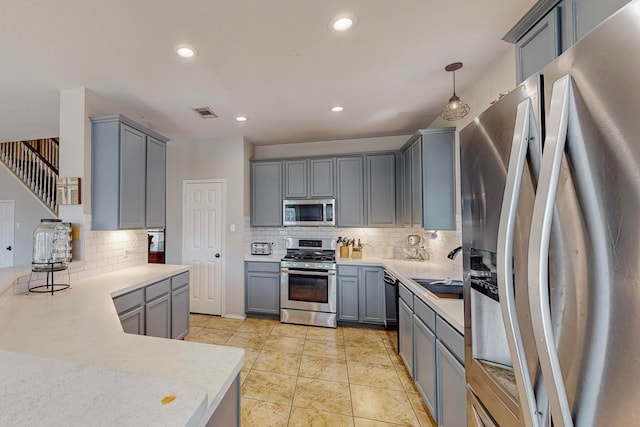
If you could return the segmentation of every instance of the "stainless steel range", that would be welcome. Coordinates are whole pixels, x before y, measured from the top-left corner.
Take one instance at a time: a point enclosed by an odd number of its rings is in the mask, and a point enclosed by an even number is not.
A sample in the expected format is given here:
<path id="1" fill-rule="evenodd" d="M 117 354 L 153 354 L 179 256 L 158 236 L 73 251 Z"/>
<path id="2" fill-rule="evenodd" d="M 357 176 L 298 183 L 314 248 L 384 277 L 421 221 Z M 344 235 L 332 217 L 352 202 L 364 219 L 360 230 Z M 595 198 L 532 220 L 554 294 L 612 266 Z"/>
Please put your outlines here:
<path id="1" fill-rule="evenodd" d="M 335 328 L 337 324 L 336 312 L 337 304 L 337 287 L 335 253 L 336 243 L 334 239 L 292 238 L 287 238 L 285 242 L 287 253 L 281 260 L 281 303 L 280 318 L 282 322 Z"/>

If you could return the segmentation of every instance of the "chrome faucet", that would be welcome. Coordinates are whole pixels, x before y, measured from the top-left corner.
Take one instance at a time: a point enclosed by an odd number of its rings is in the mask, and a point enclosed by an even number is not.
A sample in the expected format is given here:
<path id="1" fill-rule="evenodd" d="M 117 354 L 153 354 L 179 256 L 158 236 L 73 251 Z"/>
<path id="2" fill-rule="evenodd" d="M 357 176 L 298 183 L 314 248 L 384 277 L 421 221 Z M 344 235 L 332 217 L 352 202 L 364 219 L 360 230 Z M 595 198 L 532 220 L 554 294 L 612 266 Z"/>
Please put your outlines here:
<path id="1" fill-rule="evenodd" d="M 452 260 L 453 260 L 457 257 L 458 253 L 462 250 L 462 246 L 459 246 L 451 251 L 446 257 Z"/>

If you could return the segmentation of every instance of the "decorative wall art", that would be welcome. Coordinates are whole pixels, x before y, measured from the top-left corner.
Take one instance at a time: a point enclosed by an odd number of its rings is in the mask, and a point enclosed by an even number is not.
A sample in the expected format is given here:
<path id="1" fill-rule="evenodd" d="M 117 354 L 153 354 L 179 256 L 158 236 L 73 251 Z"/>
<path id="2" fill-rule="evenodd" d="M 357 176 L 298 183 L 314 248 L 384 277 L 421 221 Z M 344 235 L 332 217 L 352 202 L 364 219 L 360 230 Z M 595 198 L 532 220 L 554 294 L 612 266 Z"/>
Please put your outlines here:
<path id="1" fill-rule="evenodd" d="M 76 205 L 81 204 L 81 178 L 77 177 L 70 178 L 58 178 L 56 184 L 56 189 L 57 205 Z"/>

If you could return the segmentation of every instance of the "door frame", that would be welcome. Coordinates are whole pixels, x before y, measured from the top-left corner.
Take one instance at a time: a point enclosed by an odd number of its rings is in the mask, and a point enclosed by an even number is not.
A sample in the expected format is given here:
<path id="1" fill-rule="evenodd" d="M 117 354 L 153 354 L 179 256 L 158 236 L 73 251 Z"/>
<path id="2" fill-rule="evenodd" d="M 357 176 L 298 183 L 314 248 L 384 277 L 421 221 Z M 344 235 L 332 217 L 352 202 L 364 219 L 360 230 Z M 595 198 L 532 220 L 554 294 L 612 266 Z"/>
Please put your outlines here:
<path id="1" fill-rule="evenodd" d="M 16 235 L 15 237 L 16 231 L 15 226 L 16 222 L 15 211 L 15 207 L 16 203 L 14 199 L 7 199 L 5 200 L 0 200 L 0 203 L 6 203 L 11 205 L 12 209 L 12 223 L 13 229 L 11 247 L 12 245 L 11 256 L 11 263 L 8 267 L 13 267 L 15 264 L 15 249 Z"/>
<path id="2" fill-rule="evenodd" d="M 186 187 L 190 184 L 214 184 L 219 183 L 222 187 L 220 220 L 221 220 L 221 245 L 220 252 L 222 256 L 220 268 L 221 270 L 221 309 L 220 307 L 221 316 L 224 316 L 226 312 L 226 277 L 225 270 L 226 258 L 225 254 L 226 244 L 226 231 L 227 181 L 226 179 L 215 179 L 190 179 L 182 181 L 182 198 L 181 221 L 181 262 L 186 265 L 184 258 L 185 229 L 186 225 L 185 221 L 186 199 Z"/>

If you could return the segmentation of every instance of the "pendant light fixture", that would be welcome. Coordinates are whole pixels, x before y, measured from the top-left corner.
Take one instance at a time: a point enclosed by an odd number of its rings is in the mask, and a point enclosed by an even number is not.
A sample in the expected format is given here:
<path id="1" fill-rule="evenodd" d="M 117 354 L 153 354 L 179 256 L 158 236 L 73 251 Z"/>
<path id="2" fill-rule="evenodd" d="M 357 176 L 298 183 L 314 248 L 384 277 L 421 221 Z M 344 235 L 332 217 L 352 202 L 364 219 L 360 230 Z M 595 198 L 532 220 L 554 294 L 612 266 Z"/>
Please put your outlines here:
<path id="1" fill-rule="evenodd" d="M 445 69 L 448 72 L 453 72 L 453 94 L 446 106 L 440 114 L 442 118 L 449 121 L 453 121 L 461 119 L 469 113 L 470 109 L 469 105 L 461 101 L 461 99 L 455 94 L 455 72 L 463 67 L 463 63 L 459 62 L 455 62 L 446 66 Z"/>

